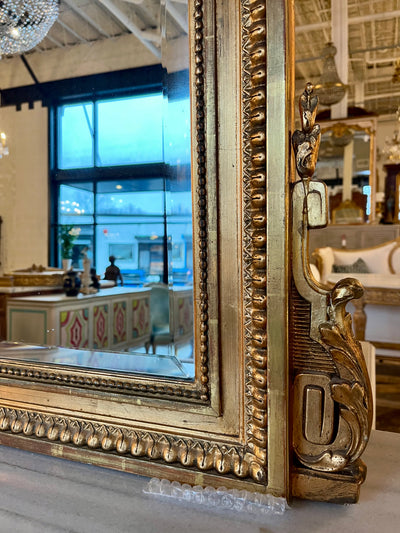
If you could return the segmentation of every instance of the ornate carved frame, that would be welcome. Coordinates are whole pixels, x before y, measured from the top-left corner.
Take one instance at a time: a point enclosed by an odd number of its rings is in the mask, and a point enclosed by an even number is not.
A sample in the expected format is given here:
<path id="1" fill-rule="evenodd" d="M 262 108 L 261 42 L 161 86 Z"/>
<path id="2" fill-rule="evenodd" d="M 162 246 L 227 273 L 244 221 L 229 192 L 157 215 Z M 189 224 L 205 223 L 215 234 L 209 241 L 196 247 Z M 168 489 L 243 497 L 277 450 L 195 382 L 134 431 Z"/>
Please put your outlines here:
<path id="1" fill-rule="evenodd" d="M 289 208 L 291 167 L 289 138 L 293 101 L 292 89 L 293 33 L 292 1 L 281 0 L 190 0 L 193 167 L 193 197 L 195 248 L 195 336 L 196 374 L 194 382 L 144 377 L 82 369 L 0 359 L 0 443 L 75 460 L 196 484 L 241 488 L 285 497 L 296 496 L 334 500 L 355 501 L 360 480 L 359 465 L 350 470 L 362 447 L 355 436 L 350 452 L 339 466 L 346 472 L 315 467 L 313 443 L 303 442 L 301 424 L 291 431 L 292 412 L 302 415 L 308 428 L 318 428 L 323 412 L 315 422 L 299 410 L 299 402 L 307 388 L 320 388 L 330 398 L 358 387 L 366 387 L 359 350 L 347 328 L 340 347 L 356 355 L 349 362 L 336 361 L 334 343 L 325 334 L 305 344 L 302 336 L 289 343 L 289 333 L 298 327 L 297 293 L 302 299 L 301 317 L 317 332 L 319 325 L 343 328 L 344 313 L 329 293 L 311 282 L 304 249 L 312 215 L 304 219 L 303 199 L 296 184 L 293 193 L 293 211 Z M 319 343 L 329 362 L 321 367 L 295 367 L 291 361 L 301 349 L 314 350 L 312 342 Z M 317 448 L 330 454 L 333 447 L 325 441 Z M 346 446 L 350 431 L 342 430 L 340 443 Z M 294 281 L 290 290 L 291 264 L 294 268 Z M 362 445 L 369 429 L 362 428 Z M 293 255 L 289 235 L 293 231 Z"/>

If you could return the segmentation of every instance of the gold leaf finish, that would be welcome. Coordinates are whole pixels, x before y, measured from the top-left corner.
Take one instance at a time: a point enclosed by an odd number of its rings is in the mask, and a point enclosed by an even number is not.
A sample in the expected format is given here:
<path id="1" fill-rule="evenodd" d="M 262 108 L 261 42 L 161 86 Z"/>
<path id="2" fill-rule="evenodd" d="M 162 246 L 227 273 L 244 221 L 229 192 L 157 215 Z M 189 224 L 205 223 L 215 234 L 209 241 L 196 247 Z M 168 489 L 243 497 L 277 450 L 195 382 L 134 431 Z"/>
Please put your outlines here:
<path id="1" fill-rule="evenodd" d="M 266 481 L 267 415 L 267 347 L 266 325 L 267 315 L 266 268 L 266 227 L 267 223 L 265 214 L 266 198 L 266 56 L 266 6 L 264 1 L 258 0 L 242 1 L 242 17 L 244 21 L 244 28 L 242 60 L 244 72 L 243 79 L 244 102 L 243 115 L 243 158 L 244 178 L 243 182 L 244 198 L 244 254 L 243 258 L 244 274 L 245 364 L 245 388 L 248 450 L 253 456 L 252 477 L 262 482 Z"/>
<path id="2" fill-rule="evenodd" d="M 293 144 L 296 156 L 296 167 L 302 180 L 294 184 L 292 193 L 293 211 L 293 275 L 294 283 L 291 296 L 291 324 L 293 335 L 291 350 L 293 359 L 294 379 L 293 408 L 293 447 L 297 460 L 311 471 L 309 475 L 304 467 L 294 477 L 295 490 L 307 477 L 309 486 L 316 477 L 311 472 L 320 472 L 321 478 L 328 484 L 330 472 L 343 473 L 344 477 L 335 478 L 338 486 L 352 479 L 357 488 L 366 472 L 359 459 L 367 444 L 372 422 L 372 402 L 371 389 L 362 350 L 352 331 L 351 317 L 344 308 L 348 302 L 363 296 L 363 288 L 357 280 L 348 277 L 340 281 L 330 290 L 317 283 L 311 274 L 308 262 L 308 229 L 312 227 L 325 224 L 327 212 L 324 195 L 324 184 L 312 179 L 319 142 L 319 126 L 314 124 L 317 100 L 312 91 L 312 87 L 309 83 L 300 100 L 300 107 L 303 130 L 293 133 Z M 348 493 L 348 500 L 352 501 L 358 497 L 358 488 Z M 320 494 L 320 499 L 335 499 L 335 494 L 327 495 Z"/>
<path id="3" fill-rule="evenodd" d="M 198 233 L 199 267 L 199 298 L 198 305 L 200 313 L 200 329 L 201 333 L 200 346 L 200 362 L 199 367 L 201 372 L 200 381 L 200 398 L 204 401 L 209 401 L 209 380 L 208 371 L 209 357 L 208 348 L 209 344 L 208 335 L 209 330 L 208 325 L 208 255 L 207 232 L 207 178 L 205 132 L 205 118 L 204 111 L 205 107 L 204 68 L 203 0 L 195 0 L 193 12 L 194 24 L 194 40 L 195 84 L 196 90 L 195 95 L 196 121 L 197 175 Z"/>
<path id="4" fill-rule="evenodd" d="M 209 335 L 220 327 L 214 310 L 218 285 L 210 273 L 218 260 L 211 253 L 218 249 L 214 243 L 217 233 L 215 215 L 208 203 L 217 190 L 207 157 L 212 132 L 207 131 L 207 111 L 212 108 L 215 60 L 212 56 L 216 11 L 220 15 L 226 9 L 223 2 L 192 0 L 190 6 L 192 49 L 192 90 L 194 117 L 194 172 L 195 264 L 196 377 L 194 383 L 113 373 L 108 375 L 99 371 L 1 360 L 0 387 L 18 389 L 14 396 L 2 401 L 0 415 L 1 442 L 8 442 L 9 435 L 23 438 L 23 446 L 40 451 L 45 449 L 44 442 L 63 447 L 59 455 L 86 458 L 89 450 L 110 458 L 108 464 L 112 464 L 117 455 L 139 464 L 138 471 L 148 471 L 152 461 L 168 477 L 176 479 L 186 475 L 207 472 L 212 485 L 232 484 L 235 479 L 243 479 L 247 488 L 264 492 L 268 490 L 268 369 L 266 323 L 267 318 L 266 233 L 266 8 L 264 0 L 239 0 L 240 11 L 230 9 L 225 21 L 236 26 L 236 61 L 242 47 L 242 67 L 237 70 L 237 83 L 243 94 L 236 94 L 237 115 L 242 121 L 240 131 L 244 155 L 242 164 L 243 192 L 237 194 L 242 203 L 237 219 L 244 229 L 236 236 L 245 261 L 242 269 L 244 293 L 238 296 L 239 315 L 243 315 L 244 333 L 238 334 L 236 370 L 218 374 L 215 369 L 227 363 L 219 361 L 218 342 Z M 219 381 L 238 376 L 241 382 L 234 390 L 239 397 L 227 423 L 224 419 L 228 395 L 228 385 Z M 213 399 L 222 389 L 224 395 L 221 408 Z M 27 382 L 37 396 L 22 393 Z M 72 406 L 64 391 L 81 402 Z M 242 280 L 238 277 L 231 285 L 241 287 Z M 226 36 L 229 31 L 223 27 L 219 30 Z M 233 360 L 229 354 L 224 356 L 227 361 Z M 234 147 L 238 154 L 242 153 L 240 147 Z"/>

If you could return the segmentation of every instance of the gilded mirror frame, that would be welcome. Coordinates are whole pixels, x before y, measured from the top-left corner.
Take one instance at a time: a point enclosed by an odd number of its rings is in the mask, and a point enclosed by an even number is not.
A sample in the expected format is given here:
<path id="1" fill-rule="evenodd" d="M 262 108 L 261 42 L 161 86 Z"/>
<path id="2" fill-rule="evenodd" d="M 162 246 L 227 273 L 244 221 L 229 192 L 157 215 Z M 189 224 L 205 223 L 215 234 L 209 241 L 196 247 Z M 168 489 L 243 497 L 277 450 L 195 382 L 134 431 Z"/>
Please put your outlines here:
<path id="1" fill-rule="evenodd" d="M 265 1 L 192 0 L 190 6 L 192 125 L 192 161 L 194 237 L 194 278 L 196 375 L 194 382 L 106 373 L 100 371 L 1 359 L 0 401 L 1 443 L 63 457 L 141 473 L 211 485 L 233 487 L 241 479 L 243 488 L 288 496 L 287 424 L 277 421 L 286 420 L 286 329 L 284 321 L 275 319 L 278 338 L 268 340 L 265 330 L 267 307 L 266 274 L 266 149 L 265 145 L 266 31 L 276 33 L 281 51 L 285 49 L 287 19 L 284 2 L 277 2 L 276 16 L 267 25 Z M 282 54 L 274 66 L 282 92 L 273 96 L 277 101 L 272 114 L 284 110 L 279 126 L 286 138 L 286 65 Z M 288 180 L 283 178 L 275 191 L 281 208 L 286 209 L 285 192 Z M 287 148 L 284 143 L 276 146 L 282 155 L 275 170 L 287 174 L 284 158 Z M 267 366 L 267 345 L 275 344 L 275 362 Z M 285 235 L 285 223 L 281 218 L 275 233 Z M 285 277 L 278 277 L 276 286 L 283 291 L 286 285 Z M 286 314 L 286 299 L 282 292 L 282 317 Z M 280 259 L 286 254 L 286 246 L 280 246 Z"/>
<path id="2" fill-rule="evenodd" d="M 290 139 L 294 109 L 293 78 L 293 1 L 287 0 L 189 0 L 192 101 L 192 165 L 194 236 L 194 307 L 196 371 L 194 382 L 106 373 L 95 371 L 0 360 L 0 443 L 59 457 L 197 485 L 244 489 L 287 498 L 293 496 L 334 501 L 355 501 L 366 471 L 359 459 L 368 439 L 370 405 L 360 346 L 353 338 L 344 309 L 346 292 L 322 290 L 309 276 L 307 229 L 321 223 L 325 211 L 315 204 L 317 215 L 313 214 L 314 197 L 324 206 L 324 184 L 309 186 L 312 172 L 296 180 L 291 162 Z M 321 407 L 303 413 L 304 395 L 321 387 L 331 402 L 338 401 L 339 425 Z M 337 441 L 317 443 L 308 442 L 302 424 L 314 435 L 324 420 L 341 430 Z M 338 349 L 319 332 L 337 331 L 346 363 L 334 361 Z M 298 133 L 296 149 L 318 144 L 303 119 L 304 132 Z M 316 117 L 306 92 L 303 117 Z M 360 290 L 352 285 L 349 292 Z"/>

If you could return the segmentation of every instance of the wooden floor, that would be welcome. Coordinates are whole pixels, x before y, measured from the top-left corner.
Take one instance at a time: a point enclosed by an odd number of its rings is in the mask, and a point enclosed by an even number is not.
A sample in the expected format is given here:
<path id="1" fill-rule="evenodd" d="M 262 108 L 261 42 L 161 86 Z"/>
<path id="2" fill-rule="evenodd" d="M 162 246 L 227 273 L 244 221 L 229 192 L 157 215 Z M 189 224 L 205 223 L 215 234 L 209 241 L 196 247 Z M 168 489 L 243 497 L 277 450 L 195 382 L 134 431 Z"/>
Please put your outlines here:
<path id="1" fill-rule="evenodd" d="M 376 361 L 376 381 L 377 393 L 376 406 L 376 429 L 386 431 L 400 433 L 400 360 L 391 358 L 381 358 L 377 354 Z"/>

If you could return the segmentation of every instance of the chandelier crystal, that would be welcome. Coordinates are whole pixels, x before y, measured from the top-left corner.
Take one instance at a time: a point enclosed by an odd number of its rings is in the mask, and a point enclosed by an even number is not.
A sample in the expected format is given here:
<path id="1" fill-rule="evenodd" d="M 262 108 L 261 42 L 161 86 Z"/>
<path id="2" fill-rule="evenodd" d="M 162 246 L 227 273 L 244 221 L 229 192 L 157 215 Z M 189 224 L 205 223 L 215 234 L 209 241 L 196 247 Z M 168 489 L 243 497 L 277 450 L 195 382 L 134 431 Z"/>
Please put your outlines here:
<path id="1" fill-rule="evenodd" d="M 400 83 L 400 62 L 398 59 L 395 64 L 395 69 L 392 78 L 392 83 Z"/>
<path id="2" fill-rule="evenodd" d="M 0 159 L 4 156 L 8 155 L 9 154 L 9 150 L 8 148 L 6 134 L 3 132 L 1 132 L 0 135 Z"/>
<path id="3" fill-rule="evenodd" d="M 59 13 L 59 0 L 4 0 L 0 2 L 0 55 L 10 55 L 23 53 L 33 48 L 41 42 L 45 37 L 57 18 Z"/>
<path id="4" fill-rule="evenodd" d="M 328 43 L 322 51 L 322 55 L 324 59 L 323 68 L 319 83 L 315 85 L 316 92 L 320 103 L 327 106 L 335 104 L 342 100 L 347 90 L 347 86 L 341 81 L 337 72 L 334 56 L 336 55 L 337 51 L 336 47 L 332 43 Z"/>
<path id="5" fill-rule="evenodd" d="M 396 111 L 397 125 L 395 130 L 391 139 L 387 138 L 386 139 L 384 148 L 382 149 L 382 153 L 386 159 L 393 163 L 400 163 L 400 105 Z"/>

